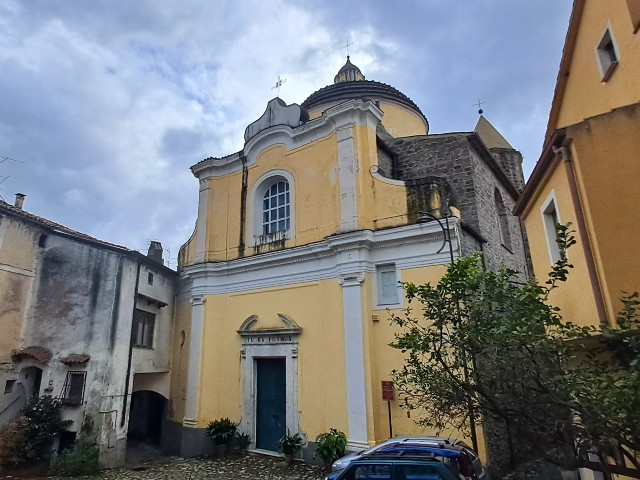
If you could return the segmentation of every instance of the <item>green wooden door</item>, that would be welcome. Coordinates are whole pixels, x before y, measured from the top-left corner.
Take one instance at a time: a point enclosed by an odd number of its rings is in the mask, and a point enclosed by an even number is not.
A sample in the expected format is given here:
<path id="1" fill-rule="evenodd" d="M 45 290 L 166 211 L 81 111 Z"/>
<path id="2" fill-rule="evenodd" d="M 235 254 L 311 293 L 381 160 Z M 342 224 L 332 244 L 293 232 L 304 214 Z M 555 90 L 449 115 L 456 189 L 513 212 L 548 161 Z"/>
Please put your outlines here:
<path id="1" fill-rule="evenodd" d="M 286 432 L 286 364 L 284 358 L 265 358 L 256 360 L 257 382 L 256 409 L 256 448 L 272 451 L 278 450 L 277 444 L 279 439 L 283 437 Z"/>

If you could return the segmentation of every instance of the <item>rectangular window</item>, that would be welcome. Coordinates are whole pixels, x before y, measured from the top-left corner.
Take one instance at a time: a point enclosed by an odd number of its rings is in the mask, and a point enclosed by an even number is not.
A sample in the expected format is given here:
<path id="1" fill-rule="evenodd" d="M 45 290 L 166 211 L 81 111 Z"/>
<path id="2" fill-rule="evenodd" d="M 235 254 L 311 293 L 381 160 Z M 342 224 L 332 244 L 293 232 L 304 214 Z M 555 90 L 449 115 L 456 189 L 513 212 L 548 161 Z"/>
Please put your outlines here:
<path id="1" fill-rule="evenodd" d="M 155 314 L 148 312 L 136 309 L 134 316 L 132 330 L 132 338 L 133 346 L 148 348 L 153 348 L 153 342 L 155 322 Z"/>
<path id="2" fill-rule="evenodd" d="M 387 265 L 383 265 L 377 266 L 378 305 L 393 305 L 399 303 L 398 285 L 397 274 L 395 264 L 389 264 Z"/>
<path id="3" fill-rule="evenodd" d="M 70 406 L 83 404 L 83 399 L 86 381 L 86 371 L 68 371 L 63 388 L 62 395 L 62 404 Z"/>
<path id="4" fill-rule="evenodd" d="M 147 276 L 148 284 L 149 285 L 153 285 L 154 278 L 154 274 L 150 272 L 148 272 L 148 278 Z"/>
<path id="5" fill-rule="evenodd" d="M 560 221 L 556 206 L 556 202 L 555 197 L 551 197 L 547 201 L 542 209 L 542 214 L 543 222 L 551 264 L 553 265 L 559 260 L 560 256 L 559 248 L 556 242 L 556 226 Z"/>
<path id="6" fill-rule="evenodd" d="M 17 380 L 6 380 L 4 392 L 4 394 L 8 394 L 13 392 L 16 381 Z"/>
<path id="7" fill-rule="evenodd" d="M 596 49 L 596 57 L 601 76 L 603 82 L 607 81 L 613 71 L 617 65 L 619 60 L 619 55 L 612 36 L 611 31 L 608 27 Z"/>

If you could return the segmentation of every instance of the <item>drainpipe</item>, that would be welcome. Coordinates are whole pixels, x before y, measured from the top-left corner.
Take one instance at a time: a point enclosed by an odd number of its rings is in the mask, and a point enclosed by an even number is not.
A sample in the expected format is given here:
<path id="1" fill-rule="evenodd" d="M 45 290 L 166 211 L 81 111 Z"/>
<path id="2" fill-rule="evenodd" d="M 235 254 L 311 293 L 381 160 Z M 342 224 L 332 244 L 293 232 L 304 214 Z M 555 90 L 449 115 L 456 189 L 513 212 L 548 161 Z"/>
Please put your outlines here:
<path id="1" fill-rule="evenodd" d="M 588 273 L 593 292 L 600 325 L 607 326 L 608 322 L 602 294 L 602 289 L 599 281 L 595 264 L 593 252 L 584 217 L 584 211 L 582 202 L 576 179 L 575 171 L 569 149 L 564 146 L 558 147 L 552 146 L 553 154 L 560 154 L 564 163 L 569 184 L 570 192 L 573 204 L 575 207 L 577 216 L 576 221 L 578 231 L 583 241 L 584 248 Z"/>
<path id="2" fill-rule="evenodd" d="M 124 427 L 125 423 L 128 396 L 129 394 L 129 387 L 131 372 L 133 345 L 133 319 L 135 315 L 137 300 L 141 266 L 140 262 L 138 260 L 137 265 L 136 282 L 134 292 L 133 303 L 132 322 L 130 332 L 128 358 L 125 382 L 125 388 L 122 406 L 122 413 L 120 423 L 120 428 Z"/>

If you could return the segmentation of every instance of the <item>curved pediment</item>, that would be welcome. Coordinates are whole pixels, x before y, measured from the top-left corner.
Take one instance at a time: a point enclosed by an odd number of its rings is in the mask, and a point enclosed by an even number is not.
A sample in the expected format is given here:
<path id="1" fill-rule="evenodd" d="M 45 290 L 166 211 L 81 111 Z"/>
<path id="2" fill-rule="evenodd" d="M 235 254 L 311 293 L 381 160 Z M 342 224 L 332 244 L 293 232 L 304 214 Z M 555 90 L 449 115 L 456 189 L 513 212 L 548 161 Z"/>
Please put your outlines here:
<path id="1" fill-rule="evenodd" d="M 238 334 L 244 337 L 253 336 L 266 336 L 299 335 L 302 331 L 302 329 L 289 315 L 281 313 L 276 313 L 281 322 L 282 326 L 280 327 L 256 328 L 259 319 L 258 315 L 252 315 L 245 319 L 237 331 Z"/>

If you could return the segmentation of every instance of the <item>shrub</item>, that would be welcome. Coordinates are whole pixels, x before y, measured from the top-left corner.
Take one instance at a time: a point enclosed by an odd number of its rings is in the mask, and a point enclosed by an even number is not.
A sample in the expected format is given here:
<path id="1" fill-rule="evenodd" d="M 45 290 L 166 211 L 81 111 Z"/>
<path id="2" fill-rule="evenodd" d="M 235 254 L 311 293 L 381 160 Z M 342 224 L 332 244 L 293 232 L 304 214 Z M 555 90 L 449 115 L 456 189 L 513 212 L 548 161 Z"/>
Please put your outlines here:
<path id="1" fill-rule="evenodd" d="M 237 425 L 227 417 L 215 420 L 214 420 L 209 423 L 206 428 L 206 435 L 217 445 L 223 445 L 228 444 L 230 440 L 234 437 Z"/>
<path id="2" fill-rule="evenodd" d="M 15 434 L 15 442 L 12 446 L 9 463 L 16 466 L 36 463 L 46 458 L 53 437 L 61 433 L 70 422 L 62 419 L 60 400 L 49 396 L 43 396 L 31 400 L 22 410 L 22 418 Z"/>
<path id="3" fill-rule="evenodd" d="M 249 433 L 241 432 L 237 431 L 239 432 L 236 432 L 236 445 L 239 450 L 245 450 L 250 446 L 252 439 L 250 434 Z"/>
<path id="4" fill-rule="evenodd" d="M 314 459 L 318 456 L 323 461 L 326 466 L 330 465 L 344 455 L 347 441 L 346 436 L 344 433 L 333 428 L 331 428 L 329 432 L 322 433 L 317 436 L 315 440 L 317 448 L 313 455 Z"/>
<path id="5" fill-rule="evenodd" d="M 287 432 L 278 442 L 278 448 L 285 454 L 293 454 L 297 451 L 304 445 L 304 441 L 300 434 L 296 433 L 293 435 L 291 435 L 288 429 Z"/>
<path id="6" fill-rule="evenodd" d="M 57 457 L 52 468 L 52 473 L 61 476 L 75 476 L 96 474 L 99 470 L 99 453 L 98 449 L 95 445 L 83 444 L 78 444 L 72 449 L 66 451 Z"/>

